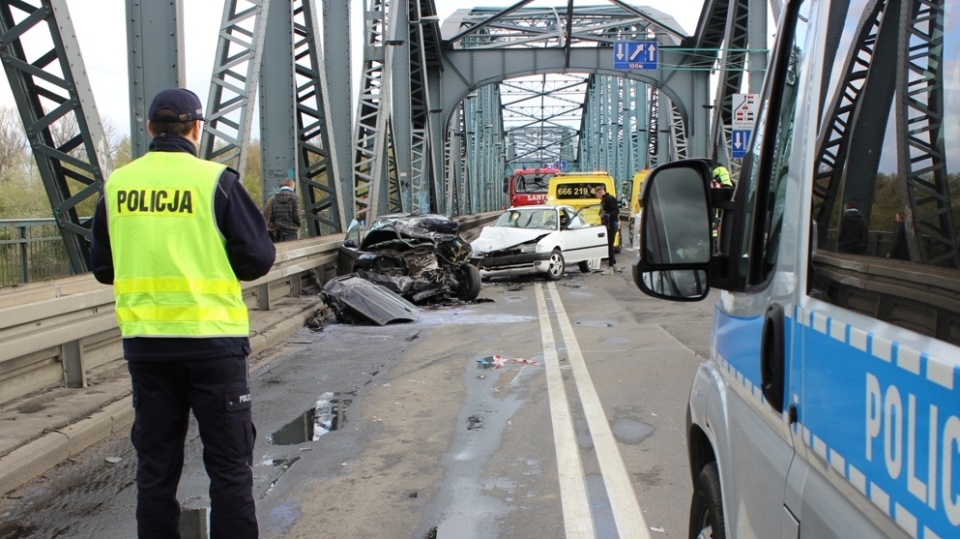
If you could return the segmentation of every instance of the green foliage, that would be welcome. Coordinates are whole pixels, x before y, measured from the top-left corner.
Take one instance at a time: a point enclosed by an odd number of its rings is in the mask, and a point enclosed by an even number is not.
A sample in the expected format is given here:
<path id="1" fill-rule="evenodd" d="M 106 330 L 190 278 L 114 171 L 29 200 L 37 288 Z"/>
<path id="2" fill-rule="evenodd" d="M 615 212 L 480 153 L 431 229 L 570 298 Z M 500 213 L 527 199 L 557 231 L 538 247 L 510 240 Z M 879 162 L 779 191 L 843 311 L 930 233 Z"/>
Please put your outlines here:
<path id="1" fill-rule="evenodd" d="M 888 231 L 892 232 L 896 225 L 894 217 L 897 211 L 902 211 L 904 206 L 901 200 L 900 186 L 895 175 L 879 173 L 877 178 L 874 203 L 871 209 L 869 222 L 871 230 Z"/>
<path id="2" fill-rule="evenodd" d="M 246 190 L 253 200 L 261 205 L 264 203 L 261 176 L 261 146 L 259 141 L 252 141 L 249 147 L 246 162 L 246 169 L 242 176 L 241 180 Z"/>

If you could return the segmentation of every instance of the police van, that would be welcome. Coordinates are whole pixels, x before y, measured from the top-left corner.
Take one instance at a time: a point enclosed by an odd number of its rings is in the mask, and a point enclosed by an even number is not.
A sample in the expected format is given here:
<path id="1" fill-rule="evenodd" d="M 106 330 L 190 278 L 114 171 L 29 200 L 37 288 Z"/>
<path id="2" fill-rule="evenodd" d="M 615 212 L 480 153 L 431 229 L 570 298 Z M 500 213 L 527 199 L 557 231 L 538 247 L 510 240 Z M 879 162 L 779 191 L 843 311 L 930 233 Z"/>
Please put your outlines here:
<path id="1" fill-rule="evenodd" d="M 709 359 L 699 366 L 690 390 L 687 417 L 687 442 L 692 484 L 689 538 L 960 538 L 960 254 L 957 241 L 960 202 L 960 4 L 943 0 L 791 0 L 784 4 L 751 144 L 732 194 L 711 188 L 707 160 L 670 162 L 653 170 L 644 183 L 639 259 L 633 269 L 635 283 L 644 293 L 662 299 L 690 302 L 717 297 Z M 866 252 L 838 250 L 844 211 L 859 211 L 869 230 Z M 718 210 L 722 220 L 719 242 L 711 242 L 711 219 Z M 894 238 L 907 244 L 907 259 L 892 256 Z M 899 232 L 893 216 L 902 209 L 904 226 Z"/>

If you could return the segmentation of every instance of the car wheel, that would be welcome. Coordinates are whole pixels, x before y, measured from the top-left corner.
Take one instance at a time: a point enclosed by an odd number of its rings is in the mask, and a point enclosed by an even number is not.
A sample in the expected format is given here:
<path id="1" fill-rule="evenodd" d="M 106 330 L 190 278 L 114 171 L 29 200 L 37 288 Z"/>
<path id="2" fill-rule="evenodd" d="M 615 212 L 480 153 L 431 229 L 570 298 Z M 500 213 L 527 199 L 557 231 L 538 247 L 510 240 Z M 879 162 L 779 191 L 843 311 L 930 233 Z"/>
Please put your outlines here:
<path id="1" fill-rule="evenodd" d="M 725 526 L 721 491 L 718 470 L 715 462 L 711 462 L 705 466 L 695 481 L 690 513 L 689 530 L 688 535 L 689 539 L 725 539 Z"/>
<path id="2" fill-rule="evenodd" d="M 547 272 L 547 278 L 554 281 L 559 279 L 563 276 L 565 269 L 565 262 L 561 252 L 559 249 L 555 249 L 551 254 L 549 261 L 549 266 Z"/>
<path id="3" fill-rule="evenodd" d="M 459 297 L 462 301 L 472 301 L 476 299 L 481 291 L 482 281 L 480 273 L 476 266 L 469 264 L 463 264 L 461 267 L 461 285 Z"/>
<path id="4" fill-rule="evenodd" d="M 592 270 L 590 266 L 590 262 L 587 260 L 578 263 L 578 267 L 581 272 L 584 273 L 590 273 Z"/>

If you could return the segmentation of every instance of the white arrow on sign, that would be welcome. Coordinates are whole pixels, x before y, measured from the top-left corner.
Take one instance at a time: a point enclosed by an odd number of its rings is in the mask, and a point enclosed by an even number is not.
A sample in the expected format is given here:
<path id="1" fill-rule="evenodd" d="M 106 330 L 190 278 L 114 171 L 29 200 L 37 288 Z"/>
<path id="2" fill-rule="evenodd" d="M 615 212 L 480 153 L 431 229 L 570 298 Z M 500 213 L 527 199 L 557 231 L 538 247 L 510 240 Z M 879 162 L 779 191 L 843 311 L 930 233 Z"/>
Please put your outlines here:
<path id="1" fill-rule="evenodd" d="M 741 133 L 737 132 L 735 136 L 735 139 L 734 146 L 736 149 L 740 149 L 742 145 L 741 140 Z"/>
<path id="2" fill-rule="evenodd" d="M 631 61 L 635 60 L 638 55 L 642 52 L 643 48 L 642 44 L 636 48 L 631 56 L 630 56 L 629 60 Z"/>
<path id="3" fill-rule="evenodd" d="M 649 45 L 648 52 L 648 60 L 652 63 L 655 59 L 656 48 L 652 43 Z"/>
<path id="4" fill-rule="evenodd" d="M 624 44 L 622 43 L 618 43 L 617 46 L 617 52 L 616 56 L 618 60 L 622 60 L 624 56 L 623 52 Z"/>

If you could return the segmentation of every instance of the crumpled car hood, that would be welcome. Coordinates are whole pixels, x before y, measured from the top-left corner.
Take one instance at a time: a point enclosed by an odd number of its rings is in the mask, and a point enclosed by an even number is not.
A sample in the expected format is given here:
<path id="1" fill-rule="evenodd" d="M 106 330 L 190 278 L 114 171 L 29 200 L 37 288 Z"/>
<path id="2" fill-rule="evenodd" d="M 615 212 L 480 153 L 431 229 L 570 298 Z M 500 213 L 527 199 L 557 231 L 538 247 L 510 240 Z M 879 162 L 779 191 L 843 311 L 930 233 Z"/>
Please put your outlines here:
<path id="1" fill-rule="evenodd" d="M 478 238 L 471 242 L 472 251 L 476 255 L 499 251 L 530 242 L 535 242 L 553 232 L 534 229 L 499 227 L 484 227 L 481 232 Z"/>

